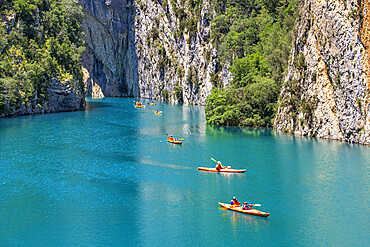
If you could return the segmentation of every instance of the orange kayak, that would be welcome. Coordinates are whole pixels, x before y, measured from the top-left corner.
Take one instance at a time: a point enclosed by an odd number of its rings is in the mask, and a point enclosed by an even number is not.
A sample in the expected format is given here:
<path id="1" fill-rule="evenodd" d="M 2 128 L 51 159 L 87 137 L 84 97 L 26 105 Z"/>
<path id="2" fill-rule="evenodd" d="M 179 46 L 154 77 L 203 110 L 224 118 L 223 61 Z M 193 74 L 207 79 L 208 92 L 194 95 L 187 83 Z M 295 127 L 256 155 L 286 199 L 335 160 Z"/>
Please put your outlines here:
<path id="1" fill-rule="evenodd" d="M 243 210 L 241 206 L 235 207 L 232 206 L 232 205 L 225 203 L 223 203 L 219 202 L 218 204 L 222 207 L 226 208 L 230 210 L 246 214 L 256 216 L 263 217 L 267 218 L 270 214 L 271 213 L 268 213 L 254 209 L 248 210 Z"/>
<path id="2" fill-rule="evenodd" d="M 217 168 L 198 167 L 198 171 L 199 170 L 214 172 L 218 172 L 235 173 L 242 173 L 246 172 L 246 169 L 240 169 L 224 168 L 219 171 L 215 169 Z"/>
<path id="3" fill-rule="evenodd" d="M 182 141 L 177 140 L 173 140 L 167 139 L 168 142 L 175 144 L 182 144 Z"/>

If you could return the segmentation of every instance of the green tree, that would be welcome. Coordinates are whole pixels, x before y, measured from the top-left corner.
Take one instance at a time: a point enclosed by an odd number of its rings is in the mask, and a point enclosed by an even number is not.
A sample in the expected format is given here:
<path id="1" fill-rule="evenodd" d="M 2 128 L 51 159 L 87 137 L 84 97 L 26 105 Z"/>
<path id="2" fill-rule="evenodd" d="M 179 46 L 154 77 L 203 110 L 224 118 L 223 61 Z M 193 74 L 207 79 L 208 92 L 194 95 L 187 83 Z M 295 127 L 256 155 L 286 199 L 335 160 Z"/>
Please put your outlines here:
<path id="1" fill-rule="evenodd" d="M 228 70 L 232 73 L 233 77 L 230 87 L 218 89 L 214 88 L 206 100 L 206 119 L 208 123 L 219 125 L 234 125 L 264 127 L 271 126 L 275 114 L 278 97 L 287 66 L 292 42 L 292 36 L 297 14 L 297 0 L 217 0 L 218 5 L 225 6 L 224 10 L 215 6 L 215 10 L 218 15 L 212 22 L 211 29 L 211 36 L 214 43 L 219 48 L 220 60 L 221 64 L 232 63 Z M 304 64 L 304 59 L 300 59 L 297 63 Z"/>

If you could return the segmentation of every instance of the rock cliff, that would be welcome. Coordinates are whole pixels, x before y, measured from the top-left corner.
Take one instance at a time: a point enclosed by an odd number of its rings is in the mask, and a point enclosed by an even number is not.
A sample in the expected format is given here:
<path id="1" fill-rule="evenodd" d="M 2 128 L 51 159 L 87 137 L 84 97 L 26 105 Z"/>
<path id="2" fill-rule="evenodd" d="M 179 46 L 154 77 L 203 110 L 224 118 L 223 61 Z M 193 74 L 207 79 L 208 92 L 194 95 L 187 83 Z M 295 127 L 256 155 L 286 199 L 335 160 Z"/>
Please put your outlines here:
<path id="1" fill-rule="evenodd" d="M 135 20 L 135 42 L 137 51 L 140 97 L 184 102 L 186 104 L 202 104 L 210 92 L 216 81 L 222 81 L 225 86 L 232 80 L 231 75 L 226 69 L 222 69 L 217 60 L 217 50 L 212 44 L 210 37 L 210 25 L 215 14 L 210 1 L 185 1 L 165 0 L 161 1 L 153 0 L 135 2 L 136 15 Z"/>
<path id="2" fill-rule="evenodd" d="M 139 96 L 138 84 L 137 63 L 134 40 L 134 33 L 133 24 L 135 11 L 132 0 L 81 0 L 85 16 L 83 23 L 83 27 L 85 33 L 86 51 L 83 55 L 83 63 L 87 96 L 101 97 L 106 96 L 112 97 L 135 96 Z"/>
<path id="3" fill-rule="evenodd" d="M 368 1 L 360 0 L 351 0 L 343 1 L 329 0 L 325 1 L 317 0 L 305 0 L 301 2 L 300 15 L 297 26 L 295 39 L 291 56 L 291 60 L 281 94 L 280 102 L 274 125 L 274 128 L 299 135 L 341 140 L 370 145 L 370 82 L 369 51 L 370 5 Z"/>
<path id="4" fill-rule="evenodd" d="M 202 104 L 211 90 L 216 81 L 222 81 L 225 86 L 231 81 L 231 74 L 217 63 L 217 51 L 210 40 L 210 24 L 215 14 L 209 1 L 201 1 L 190 6 L 188 1 L 165 0 L 161 1 L 153 0 L 104 0 L 81 0 L 85 15 L 84 27 L 86 38 L 87 50 L 82 58 L 86 73 L 85 82 L 88 96 L 98 97 L 111 96 L 131 96 L 154 99 L 184 102 L 188 104 Z"/>

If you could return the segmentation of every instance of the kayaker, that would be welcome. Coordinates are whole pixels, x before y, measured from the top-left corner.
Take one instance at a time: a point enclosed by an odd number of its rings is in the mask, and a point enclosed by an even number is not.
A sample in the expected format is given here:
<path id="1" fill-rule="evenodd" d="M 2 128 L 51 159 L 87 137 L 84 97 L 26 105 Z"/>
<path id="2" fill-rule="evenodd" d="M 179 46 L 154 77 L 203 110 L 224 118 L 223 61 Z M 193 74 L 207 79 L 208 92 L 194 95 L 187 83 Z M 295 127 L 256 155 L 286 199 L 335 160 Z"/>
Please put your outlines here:
<path id="1" fill-rule="evenodd" d="M 155 113 L 158 114 L 159 114 L 159 111 L 157 109 Z"/>
<path id="2" fill-rule="evenodd" d="M 230 204 L 230 205 L 239 206 L 240 205 L 240 201 L 239 203 L 237 199 L 234 195 L 233 198 Z"/>
<path id="3" fill-rule="evenodd" d="M 245 210 L 251 210 L 253 206 L 254 205 L 248 205 L 247 201 L 246 203 L 245 201 L 242 209 Z"/>
<path id="4" fill-rule="evenodd" d="M 215 168 L 218 172 L 219 171 L 223 168 L 220 161 L 218 161 L 218 163 L 217 163 Z"/>
<path id="5" fill-rule="evenodd" d="M 169 136 L 169 140 L 172 141 L 174 140 L 173 136 L 171 136 L 173 135 Z"/>

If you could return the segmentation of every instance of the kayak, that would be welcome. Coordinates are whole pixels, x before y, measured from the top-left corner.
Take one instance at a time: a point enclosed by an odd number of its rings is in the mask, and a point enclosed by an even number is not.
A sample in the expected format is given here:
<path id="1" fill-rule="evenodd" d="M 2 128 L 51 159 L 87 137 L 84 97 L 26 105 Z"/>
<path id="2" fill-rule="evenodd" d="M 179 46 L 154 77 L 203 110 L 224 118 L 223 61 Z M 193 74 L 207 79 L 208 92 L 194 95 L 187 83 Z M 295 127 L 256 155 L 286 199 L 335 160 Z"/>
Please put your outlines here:
<path id="1" fill-rule="evenodd" d="M 182 141 L 177 140 L 173 140 L 167 139 L 168 142 L 175 144 L 182 144 Z"/>
<path id="2" fill-rule="evenodd" d="M 138 106 L 140 105 L 135 105 L 136 108 L 145 108 L 145 105 L 142 105 Z"/>
<path id="3" fill-rule="evenodd" d="M 234 207 L 232 205 L 225 203 L 218 202 L 221 207 L 224 207 L 230 210 L 246 214 L 256 216 L 265 217 L 265 218 L 269 216 L 271 214 L 269 213 L 268 213 L 254 209 L 248 210 L 244 210 L 243 211 L 242 206 L 238 206 Z"/>
<path id="4" fill-rule="evenodd" d="M 158 113 L 155 112 L 154 114 L 158 115 L 162 115 L 160 112 Z"/>
<path id="5" fill-rule="evenodd" d="M 198 167 L 198 171 L 199 170 L 214 172 L 219 172 L 236 173 L 242 173 L 246 172 L 246 169 L 240 169 L 224 168 L 219 171 L 215 169 L 217 168 Z"/>
<path id="6" fill-rule="evenodd" d="M 149 104 L 152 106 L 154 106 L 154 103 Z"/>

